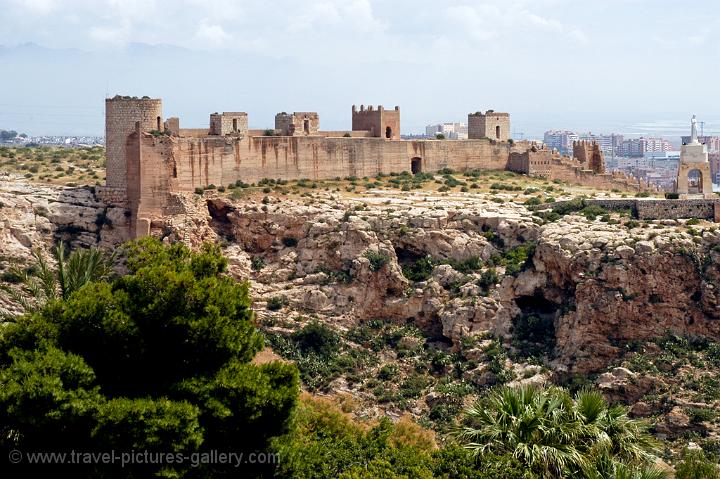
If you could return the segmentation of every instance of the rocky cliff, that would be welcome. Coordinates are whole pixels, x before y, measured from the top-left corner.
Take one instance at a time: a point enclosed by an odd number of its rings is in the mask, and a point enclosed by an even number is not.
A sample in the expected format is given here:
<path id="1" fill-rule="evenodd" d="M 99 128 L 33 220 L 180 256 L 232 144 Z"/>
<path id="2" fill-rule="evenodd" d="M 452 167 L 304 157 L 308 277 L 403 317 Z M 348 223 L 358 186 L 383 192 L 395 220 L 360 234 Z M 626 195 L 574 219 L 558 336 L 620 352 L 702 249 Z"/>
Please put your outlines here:
<path id="1" fill-rule="evenodd" d="M 346 327 L 368 319 L 415 323 L 431 337 L 444 337 L 459 348 L 464 337 L 488 334 L 501 339 L 510 348 L 523 348 L 517 337 L 518 328 L 537 320 L 546 326 L 543 335 L 523 338 L 541 346 L 540 351 L 558 372 L 583 373 L 601 370 L 616 358 L 626 343 L 660 336 L 667 331 L 720 338 L 718 302 L 720 232 L 710 223 L 691 225 L 676 221 L 639 223 L 616 215 L 592 219 L 570 214 L 547 224 L 519 203 L 499 203 L 478 195 L 441 195 L 424 193 L 370 194 L 363 198 L 343 198 L 322 192 L 310 201 L 283 200 L 278 198 L 232 200 L 220 194 L 182 198 L 185 214 L 153 225 L 153 233 L 172 241 L 222 241 L 234 275 L 251 280 L 256 305 L 262 310 L 269 300 L 281 306 L 263 309 L 261 318 L 286 315 L 289 310 L 311 314 Z M 96 199 L 91 188 L 52 188 L 7 181 L 0 188 L 1 267 L 29 259 L 32 247 L 46 247 L 59 239 L 77 246 L 99 245 L 110 248 L 127 237 L 125 209 L 108 207 Z"/>

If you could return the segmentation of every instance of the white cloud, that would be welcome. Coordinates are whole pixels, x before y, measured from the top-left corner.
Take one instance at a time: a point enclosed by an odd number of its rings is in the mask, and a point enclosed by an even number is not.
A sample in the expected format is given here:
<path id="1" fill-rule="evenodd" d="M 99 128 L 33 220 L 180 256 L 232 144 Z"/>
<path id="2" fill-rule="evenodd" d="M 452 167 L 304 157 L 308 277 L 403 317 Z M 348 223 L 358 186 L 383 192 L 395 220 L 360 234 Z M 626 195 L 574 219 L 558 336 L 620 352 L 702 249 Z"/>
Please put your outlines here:
<path id="1" fill-rule="evenodd" d="M 335 5 L 331 1 L 314 2 L 307 7 L 305 12 L 295 17 L 289 19 L 290 23 L 288 27 L 288 31 L 293 33 L 312 30 L 313 29 L 322 26 L 335 25 L 341 21 L 341 16 Z"/>
<path id="2" fill-rule="evenodd" d="M 538 32 L 567 36 L 585 44 L 588 40 L 587 35 L 577 27 L 570 28 L 557 19 L 540 15 L 525 7 L 525 0 L 507 0 L 503 2 L 490 0 L 478 4 L 453 6 L 445 9 L 445 17 L 451 24 L 460 28 L 463 33 L 477 40 L 487 40 L 493 38 L 512 38 L 517 37 L 532 38 L 532 42 L 537 42 Z"/>
<path id="3" fill-rule="evenodd" d="M 349 0 L 340 2 L 343 6 L 343 10 L 346 17 L 352 19 L 356 30 L 365 32 L 372 31 L 377 31 L 384 30 L 386 27 L 385 23 L 379 19 L 375 17 L 371 4 L 369 0 Z"/>
<path id="4" fill-rule="evenodd" d="M 21 8 L 30 10 L 35 13 L 40 14 L 48 14 L 58 8 L 61 0 L 14 0 L 14 3 L 18 5 Z"/>
<path id="5" fill-rule="evenodd" d="M 232 35 L 228 34 L 223 28 L 223 27 L 217 24 L 211 24 L 205 19 L 199 24 L 194 37 L 201 42 L 213 46 L 223 46 L 232 40 Z"/>
<path id="6" fill-rule="evenodd" d="M 288 22 L 288 32 L 292 33 L 312 31 L 323 28 L 328 29 L 361 32 L 375 32 L 383 30 L 386 26 L 374 14 L 372 6 L 368 0 L 321 0 L 308 3 L 303 3 L 297 15 L 289 15 Z"/>

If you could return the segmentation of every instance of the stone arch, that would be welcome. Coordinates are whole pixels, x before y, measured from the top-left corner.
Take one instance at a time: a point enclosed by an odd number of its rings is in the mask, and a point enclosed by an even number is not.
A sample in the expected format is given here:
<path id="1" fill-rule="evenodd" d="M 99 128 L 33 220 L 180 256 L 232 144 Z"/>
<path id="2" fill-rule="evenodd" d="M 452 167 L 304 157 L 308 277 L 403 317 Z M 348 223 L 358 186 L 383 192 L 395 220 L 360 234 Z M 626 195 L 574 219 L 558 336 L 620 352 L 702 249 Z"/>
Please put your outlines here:
<path id="1" fill-rule="evenodd" d="M 703 188 L 703 173 L 698 169 L 690 169 L 687 174 L 688 194 L 700 194 L 704 193 Z"/>
<path id="2" fill-rule="evenodd" d="M 495 134 L 497 139 L 500 139 L 501 137 L 501 127 L 498 125 L 497 124 Z"/>
<path id="3" fill-rule="evenodd" d="M 162 130 L 161 125 L 161 117 L 159 116 L 156 117 L 156 122 L 157 126 L 156 129 L 157 131 L 161 131 Z"/>
<path id="4" fill-rule="evenodd" d="M 309 135 L 310 133 L 310 120 L 307 118 L 305 118 L 303 122 L 303 128 L 305 135 Z"/>
<path id="5" fill-rule="evenodd" d="M 422 166 L 422 158 L 418 157 L 413 157 L 411 160 L 411 170 L 412 174 L 416 174 L 421 173 L 423 169 Z"/>
<path id="6" fill-rule="evenodd" d="M 386 127 L 385 135 L 386 139 L 391 139 L 392 137 L 392 128 L 389 126 Z"/>

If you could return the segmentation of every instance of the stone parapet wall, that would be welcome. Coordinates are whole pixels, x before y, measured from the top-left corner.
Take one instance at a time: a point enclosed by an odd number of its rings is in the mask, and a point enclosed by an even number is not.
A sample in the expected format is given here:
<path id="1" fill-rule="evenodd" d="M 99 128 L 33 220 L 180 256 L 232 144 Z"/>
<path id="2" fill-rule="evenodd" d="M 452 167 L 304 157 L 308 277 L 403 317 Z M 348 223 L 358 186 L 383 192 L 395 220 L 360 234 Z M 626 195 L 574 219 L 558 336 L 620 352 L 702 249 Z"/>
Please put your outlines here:
<path id="1" fill-rule="evenodd" d="M 595 205 L 610 210 L 630 210 L 635 218 L 645 220 L 678 219 L 697 218 L 720 222 L 720 198 L 716 199 L 667 199 L 634 198 L 630 199 L 584 199 L 586 205 Z M 545 204 L 536 209 L 550 209 L 554 207 L 569 204 L 570 200 Z"/>
<path id="2" fill-rule="evenodd" d="M 327 137 L 335 137 L 335 138 L 348 136 L 352 138 L 368 138 L 372 137 L 369 131 L 350 131 L 340 130 L 338 131 L 318 131 L 317 134 L 318 136 Z"/>
<path id="3" fill-rule="evenodd" d="M 693 199 L 661 200 L 638 200 L 636 207 L 638 219 L 648 219 L 646 220 L 661 219 L 697 218 L 701 219 L 715 220 L 715 207 L 718 203 L 718 200 L 712 199 Z"/>

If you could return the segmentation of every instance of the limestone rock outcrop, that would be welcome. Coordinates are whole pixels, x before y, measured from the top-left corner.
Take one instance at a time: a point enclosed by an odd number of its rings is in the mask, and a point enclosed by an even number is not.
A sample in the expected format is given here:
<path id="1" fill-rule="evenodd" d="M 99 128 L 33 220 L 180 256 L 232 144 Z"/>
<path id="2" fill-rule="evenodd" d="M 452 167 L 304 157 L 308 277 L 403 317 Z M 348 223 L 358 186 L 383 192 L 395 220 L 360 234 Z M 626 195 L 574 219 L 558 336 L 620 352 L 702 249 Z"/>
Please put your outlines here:
<path id="1" fill-rule="evenodd" d="M 571 374 L 602 370 L 616 358 L 628 342 L 659 337 L 667 331 L 720 338 L 720 267 L 720 232 L 709 223 L 690 228 L 678 221 L 658 221 L 638 227 L 569 215 L 544 225 L 523 206 L 512 202 L 498 204 L 479 195 L 436 196 L 426 193 L 370 194 L 362 198 L 341 198 L 330 193 L 316 193 L 312 201 L 249 198 L 236 200 L 206 191 L 205 195 L 177 195 L 174 208 L 181 213 L 151 223 L 151 233 L 167 241 L 182 241 L 194 247 L 209 240 L 222 245 L 234 277 L 251 280 L 252 293 L 261 317 L 287 315 L 289 311 L 319 315 L 342 326 L 368 319 L 415 323 L 431 336 L 444 336 L 458 346 L 467 335 L 490 334 L 512 348 L 515 318 L 536 315 L 552 320 L 551 355 L 556 371 Z M 29 260 L 33 248 L 46 248 L 59 239 L 74 245 L 113 247 L 128 238 L 127 210 L 99 202 L 91 188 L 66 188 L 34 186 L 16 180 L 0 182 L 0 267 Z M 533 245 L 534 256 L 509 274 L 506 260 L 520 246 Z M 282 295 L 282 311 L 262 310 L 267 300 Z M 411 275 L 429 257 L 433 266 Z M 616 377 L 607 384 L 627 381 Z"/>

